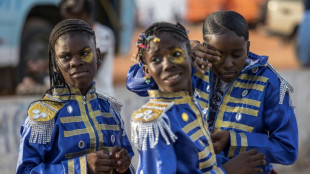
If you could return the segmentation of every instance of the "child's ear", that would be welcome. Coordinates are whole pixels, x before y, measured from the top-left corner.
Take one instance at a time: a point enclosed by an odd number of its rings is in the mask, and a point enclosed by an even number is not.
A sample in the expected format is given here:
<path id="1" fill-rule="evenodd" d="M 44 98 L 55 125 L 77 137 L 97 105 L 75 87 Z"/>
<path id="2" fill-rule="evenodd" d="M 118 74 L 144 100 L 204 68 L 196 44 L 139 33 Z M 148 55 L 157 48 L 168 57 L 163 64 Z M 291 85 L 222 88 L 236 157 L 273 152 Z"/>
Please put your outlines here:
<path id="1" fill-rule="evenodd" d="M 104 54 L 101 54 L 100 49 L 98 48 L 96 48 L 97 64 L 98 66 L 102 64 L 103 60 Z"/>
<path id="2" fill-rule="evenodd" d="M 145 75 L 145 77 L 146 77 L 150 78 L 151 76 L 149 72 L 148 66 L 144 64 L 143 65 L 143 71 Z"/>

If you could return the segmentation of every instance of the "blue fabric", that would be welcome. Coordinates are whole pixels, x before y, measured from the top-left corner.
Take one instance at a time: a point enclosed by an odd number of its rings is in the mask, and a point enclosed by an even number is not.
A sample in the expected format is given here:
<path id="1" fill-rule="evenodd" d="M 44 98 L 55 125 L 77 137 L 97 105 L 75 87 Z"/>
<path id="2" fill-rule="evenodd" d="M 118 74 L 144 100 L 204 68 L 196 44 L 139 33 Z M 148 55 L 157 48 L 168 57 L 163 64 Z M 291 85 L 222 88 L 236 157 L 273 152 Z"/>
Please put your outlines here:
<path id="1" fill-rule="evenodd" d="M 158 89 L 157 85 L 151 77 L 150 82 L 148 85 L 145 81 L 144 77 L 145 75 L 143 71 L 142 64 L 138 64 L 138 63 L 131 66 L 127 75 L 127 79 L 126 84 L 127 89 L 137 94 L 138 95 L 143 97 L 148 96 L 147 90 L 154 89 Z"/>
<path id="2" fill-rule="evenodd" d="M 165 113 L 168 117 L 171 126 L 170 127 L 171 131 L 177 136 L 177 141 L 169 143 L 168 145 L 164 139 L 162 132 L 160 132 L 158 144 L 156 144 L 154 148 L 149 147 L 145 150 L 139 149 L 140 158 L 138 166 L 137 173 L 144 172 L 142 173 L 163 174 L 161 173 L 169 174 L 182 173 L 186 174 L 193 173 L 203 173 L 207 172 L 214 173 L 226 173 L 223 168 L 217 166 L 215 155 L 211 142 L 210 134 L 207 128 L 207 125 L 203 123 L 203 118 L 204 116 L 200 109 L 199 103 L 185 92 L 167 93 L 160 93 L 162 92 L 155 93 L 153 92 L 154 95 L 150 94 L 150 102 L 154 101 L 158 103 L 165 102 L 174 102 L 175 104 L 168 110 Z M 143 138 L 143 134 L 137 133 L 139 139 Z M 184 114 L 188 116 L 187 119 L 183 119 Z M 148 124 L 153 124 L 151 123 L 145 123 Z M 156 119 L 153 123 L 157 121 Z"/>
<path id="3" fill-rule="evenodd" d="M 26 124 L 34 120 L 28 116 L 21 128 L 21 134 L 19 154 L 16 173 L 20 174 L 31 173 L 33 174 L 38 173 L 50 174 L 61 173 L 82 173 L 87 171 L 87 163 L 86 156 L 87 154 L 98 150 L 110 148 L 114 146 L 119 146 L 127 149 L 131 158 L 134 154 L 132 148 L 123 128 L 121 118 L 117 109 L 108 97 L 101 96 L 97 94 L 93 86 L 88 92 L 84 100 L 78 89 L 71 89 L 71 94 L 65 89 L 57 89 L 53 96 L 50 96 L 50 100 L 61 100 L 65 101 L 62 108 L 57 111 L 52 120 L 55 126 L 52 128 L 51 141 L 46 143 L 42 143 L 34 142 L 30 139 L 32 130 L 36 124 L 43 124 L 33 121 L 32 124 Z M 48 106 L 53 108 L 53 105 Z"/>
<path id="4" fill-rule="evenodd" d="M 271 163 L 275 163 L 287 165 L 294 163 L 297 158 L 298 152 L 298 129 L 294 110 L 290 104 L 288 92 L 285 95 L 283 104 L 279 104 L 280 96 L 280 82 L 278 76 L 266 65 L 267 57 L 263 56 L 259 56 L 252 53 L 248 57 L 253 60 L 258 60 L 257 63 L 244 69 L 236 80 L 232 82 L 226 91 L 215 119 L 212 132 L 216 132 L 222 130 L 226 130 L 230 131 L 230 146 L 217 156 L 218 163 L 222 164 L 232 157 L 236 156 L 241 152 L 255 148 L 260 152 L 265 154 L 267 164 L 264 169 L 264 173 L 269 173 L 273 168 Z M 199 100 L 202 106 L 208 108 L 209 104 L 208 102 L 213 90 L 213 81 L 214 75 L 211 70 L 203 76 L 195 74 L 196 88 L 200 93 Z M 209 81 L 201 80 L 203 79 L 209 79 Z"/>
<path id="5" fill-rule="evenodd" d="M 260 56 L 250 52 L 249 58 L 257 62 L 253 65 L 244 69 L 240 74 L 235 81 L 231 83 L 224 95 L 220 108 L 216 115 L 212 132 L 216 132 L 222 130 L 229 130 L 231 137 L 230 146 L 223 152 L 217 156 L 218 164 L 224 164 L 230 158 L 237 155 L 241 152 L 255 148 L 260 152 L 265 153 L 267 165 L 264 169 L 264 173 L 270 172 L 273 168 L 271 163 L 275 163 L 287 165 L 295 162 L 298 154 L 298 129 L 294 110 L 290 104 L 289 94 L 285 93 L 283 104 L 279 104 L 280 98 L 280 82 L 278 77 L 267 65 L 268 56 Z M 210 70 L 201 75 L 198 71 L 194 71 L 192 80 L 193 86 L 198 93 L 197 98 L 202 108 L 208 111 L 210 98 L 213 91 L 213 85 L 214 73 Z M 139 84 L 141 93 L 143 84 Z M 135 89 L 132 88 L 128 90 L 135 92 Z M 131 80 L 127 76 L 127 82 Z M 132 84 L 131 87 L 136 86 Z"/>

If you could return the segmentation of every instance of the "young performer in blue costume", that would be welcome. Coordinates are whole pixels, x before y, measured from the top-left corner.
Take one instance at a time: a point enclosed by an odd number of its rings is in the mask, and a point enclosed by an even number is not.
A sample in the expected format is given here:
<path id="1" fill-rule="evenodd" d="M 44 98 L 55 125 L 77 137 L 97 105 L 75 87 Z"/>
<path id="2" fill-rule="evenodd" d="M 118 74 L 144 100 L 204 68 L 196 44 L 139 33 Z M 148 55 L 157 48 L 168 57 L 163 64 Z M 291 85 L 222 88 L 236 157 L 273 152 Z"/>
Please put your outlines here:
<path id="1" fill-rule="evenodd" d="M 139 151 L 140 157 L 137 173 L 162 173 L 166 174 L 183 173 L 230 173 L 234 174 L 243 173 L 258 173 L 264 171 L 256 167 L 265 163 L 263 154 L 258 154 L 254 149 L 241 154 L 221 166 L 217 165 L 216 159 L 205 115 L 201 111 L 198 101 L 194 96 L 195 94 L 191 84 L 192 72 L 189 42 L 185 28 L 181 25 L 161 22 L 152 24 L 145 32 L 141 34 L 137 42 L 138 50 L 137 56 L 145 73 L 145 79 L 147 83 L 151 77 L 158 86 L 158 90 L 149 90 L 148 93 L 150 100 L 138 110 L 133 113 L 131 126 L 132 136 L 132 141 L 136 144 Z"/>
<path id="2" fill-rule="evenodd" d="M 223 164 L 229 159 L 244 151 L 254 148 L 265 154 L 267 164 L 264 169 L 264 173 L 273 173 L 274 171 L 271 163 L 275 163 L 287 165 L 294 163 L 297 158 L 298 150 L 298 130 L 294 111 L 291 100 L 289 95 L 293 88 L 290 85 L 267 61 L 268 57 L 259 55 L 249 52 L 250 44 L 249 40 L 248 25 L 245 19 L 238 13 L 231 11 L 220 11 L 209 15 L 205 21 L 203 29 L 204 45 L 197 42 L 191 42 L 192 50 L 194 53 L 195 62 L 202 65 L 194 70 L 192 81 L 193 85 L 198 93 L 197 98 L 203 108 L 203 112 L 208 113 L 207 120 L 212 137 L 213 143 L 219 164 Z M 127 87 L 133 91 L 140 95 L 146 95 L 145 90 L 157 87 L 151 83 L 139 84 L 139 88 L 135 89 L 134 83 L 142 82 L 137 79 L 142 76 L 139 66 L 135 64 L 127 77 Z M 209 62 L 203 62 L 200 58 L 207 59 Z"/>
<path id="3" fill-rule="evenodd" d="M 111 97 L 96 93 L 94 79 L 100 61 L 100 50 L 96 48 L 94 32 L 90 26 L 81 20 L 72 19 L 62 21 L 55 26 L 51 34 L 49 42 L 49 68 L 51 88 L 45 94 L 42 99 L 32 103 L 28 111 L 28 116 L 21 128 L 21 136 L 19 154 L 17 166 L 17 173 L 40 173 L 44 174 L 67 173 L 134 173 L 130 165 L 133 152 L 130 143 L 124 130 L 124 125 L 120 115 L 121 104 Z"/>

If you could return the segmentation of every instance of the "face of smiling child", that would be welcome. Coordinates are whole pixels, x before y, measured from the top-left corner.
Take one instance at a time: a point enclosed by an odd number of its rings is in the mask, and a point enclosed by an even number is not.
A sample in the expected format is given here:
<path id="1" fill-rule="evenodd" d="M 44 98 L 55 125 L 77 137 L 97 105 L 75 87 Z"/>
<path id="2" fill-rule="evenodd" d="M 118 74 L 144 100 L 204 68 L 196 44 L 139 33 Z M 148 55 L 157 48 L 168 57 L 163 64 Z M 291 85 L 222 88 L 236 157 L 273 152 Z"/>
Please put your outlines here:
<path id="1" fill-rule="evenodd" d="M 233 81 L 237 78 L 239 74 L 242 70 L 245 64 L 245 61 L 248 55 L 250 42 L 245 40 L 245 38 L 237 35 L 232 31 L 228 30 L 223 34 L 219 35 L 208 35 L 204 36 L 204 40 L 206 41 L 207 45 L 211 47 L 213 49 L 218 50 L 221 54 L 221 58 L 222 60 L 217 63 L 212 64 L 212 70 L 215 74 L 218 77 L 225 82 L 229 83 Z"/>
<path id="2" fill-rule="evenodd" d="M 56 63 L 60 70 L 65 80 L 69 86 L 79 88 L 82 94 L 85 94 L 89 88 L 92 84 L 94 78 L 97 71 L 97 67 L 99 63 L 97 59 L 99 55 L 99 49 L 95 49 L 95 42 L 93 38 L 88 36 L 85 34 L 79 34 L 76 33 L 72 34 L 67 34 L 60 36 L 55 44 Z"/>
<path id="3" fill-rule="evenodd" d="M 145 63 L 143 67 L 145 72 L 146 76 L 153 78 L 159 87 L 159 90 L 165 92 L 170 92 L 187 91 L 190 93 L 192 92 L 191 81 L 191 59 L 188 53 L 185 42 L 181 42 L 173 37 L 172 33 L 163 32 L 158 36 L 161 40 L 158 42 L 151 41 L 149 50 L 144 50 L 144 57 Z"/>

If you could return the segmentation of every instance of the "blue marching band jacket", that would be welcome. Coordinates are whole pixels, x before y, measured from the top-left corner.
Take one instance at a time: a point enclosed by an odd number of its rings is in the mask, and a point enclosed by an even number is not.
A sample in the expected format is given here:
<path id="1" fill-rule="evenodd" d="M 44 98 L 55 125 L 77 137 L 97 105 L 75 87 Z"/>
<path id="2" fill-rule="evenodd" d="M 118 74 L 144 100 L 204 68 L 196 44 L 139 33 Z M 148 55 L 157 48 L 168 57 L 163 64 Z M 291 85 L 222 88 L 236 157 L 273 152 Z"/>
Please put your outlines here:
<path id="1" fill-rule="evenodd" d="M 136 145 L 139 151 L 140 157 L 137 173 L 141 174 L 156 173 L 174 174 L 175 173 L 206 173 L 208 172 L 221 174 L 227 172 L 221 167 L 217 167 L 216 158 L 207 124 L 203 121 L 204 115 L 196 98 L 183 91 L 174 93 L 163 93 L 156 90 L 149 90 L 150 100 L 132 115 L 131 132 L 132 130 L 132 140 Z"/>
<path id="2" fill-rule="evenodd" d="M 56 173 L 75 174 L 87 174 L 87 167 L 86 154 L 100 150 L 105 150 L 109 152 L 113 146 L 119 146 L 127 149 L 131 158 L 134 154 L 124 129 L 124 125 L 120 115 L 122 105 L 117 102 L 114 98 L 97 93 L 94 83 L 85 96 L 82 96 L 78 88 L 58 88 L 53 90 L 53 95 L 46 94 L 43 99 L 32 104 L 28 111 L 28 116 L 21 128 L 21 136 L 17 169 L 16 173 L 37 173 L 52 174 Z M 126 173 L 134 173 L 131 166 Z"/>
<path id="3" fill-rule="evenodd" d="M 298 131 L 296 119 L 292 102 L 290 98 L 290 93 L 293 90 L 289 83 L 267 62 L 268 57 L 264 56 L 259 56 L 253 53 L 249 53 L 248 59 L 255 63 L 243 69 L 239 76 L 227 87 L 211 128 L 210 132 L 213 133 L 223 130 L 228 130 L 230 134 L 230 145 L 221 153 L 217 155 L 217 163 L 220 165 L 224 163 L 229 159 L 237 155 L 242 152 L 255 148 L 260 152 L 265 154 L 267 164 L 264 169 L 264 173 L 269 173 L 273 168 L 271 163 L 275 163 L 287 165 L 295 162 L 298 154 Z M 213 73 L 209 68 L 204 75 L 194 69 L 192 81 L 196 93 L 196 97 L 204 111 L 208 111 L 210 98 L 214 89 L 213 78 L 215 78 Z M 137 64 L 132 66 L 127 77 L 127 88 L 141 96 L 147 96 L 146 90 L 157 88 L 154 81 L 148 84 L 144 82 L 139 81 L 139 78 L 144 76 L 140 66 Z M 135 83 L 138 83 L 139 88 L 135 88 Z"/>

